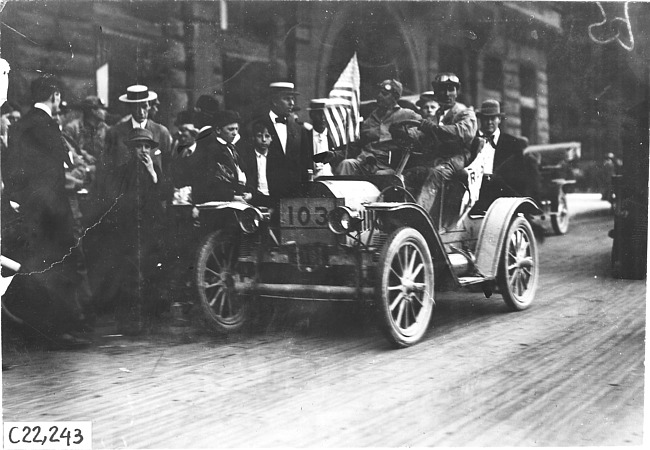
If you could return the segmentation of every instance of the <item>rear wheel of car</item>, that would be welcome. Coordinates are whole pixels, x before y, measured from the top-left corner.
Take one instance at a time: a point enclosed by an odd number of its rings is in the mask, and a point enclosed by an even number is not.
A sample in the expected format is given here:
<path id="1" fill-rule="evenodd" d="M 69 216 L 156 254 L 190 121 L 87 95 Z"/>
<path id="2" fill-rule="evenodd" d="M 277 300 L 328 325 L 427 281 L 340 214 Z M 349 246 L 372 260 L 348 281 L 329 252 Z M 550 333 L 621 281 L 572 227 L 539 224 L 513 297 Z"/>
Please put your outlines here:
<path id="1" fill-rule="evenodd" d="M 407 227 L 403 227 L 393 232 L 388 238 L 381 252 L 378 264 L 380 275 L 378 279 L 377 293 L 378 297 L 377 310 L 380 328 L 389 341 L 396 347 L 406 347 L 417 343 L 426 332 L 432 316 L 434 285 L 434 272 L 432 258 L 427 244 L 424 238 L 417 230 Z"/>
<path id="2" fill-rule="evenodd" d="M 568 209 L 567 196 L 564 190 L 560 189 L 557 200 L 557 209 L 556 207 L 557 214 L 551 215 L 551 224 L 554 231 L 557 235 L 563 235 L 567 233 L 569 228 L 569 213 Z"/>
<path id="3" fill-rule="evenodd" d="M 517 311 L 527 309 L 534 299 L 538 281 L 539 271 L 537 245 L 532 229 L 528 221 L 523 217 L 516 217 L 509 226 L 501 257 L 498 276 L 498 284 L 505 303 L 513 310 Z"/>
<path id="4" fill-rule="evenodd" d="M 246 323 L 249 313 L 249 298 L 237 293 L 234 286 L 235 282 L 239 277 L 237 265 L 239 243 L 236 234 L 222 231 L 216 231 L 207 235 L 203 240 L 200 246 L 196 268 L 196 283 L 201 307 L 204 313 L 205 322 L 213 329 L 219 332 L 227 333 L 239 330 Z"/>

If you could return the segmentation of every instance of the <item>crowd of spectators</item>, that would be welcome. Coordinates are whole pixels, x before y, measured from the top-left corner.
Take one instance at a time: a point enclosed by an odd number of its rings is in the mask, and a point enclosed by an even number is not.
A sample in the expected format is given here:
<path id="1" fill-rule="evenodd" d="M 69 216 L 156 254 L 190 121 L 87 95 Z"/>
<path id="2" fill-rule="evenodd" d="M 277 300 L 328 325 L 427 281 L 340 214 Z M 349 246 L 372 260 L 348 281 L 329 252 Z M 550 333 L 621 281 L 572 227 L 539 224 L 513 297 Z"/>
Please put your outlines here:
<path id="1" fill-rule="evenodd" d="M 220 108 L 219 102 L 210 95 L 201 95 L 194 106 L 178 114 L 171 131 L 154 119 L 162 106 L 156 93 L 141 85 L 129 86 L 118 100 L 128 107 L 128 115 L 110 120 L 104 100 L 90 95 L 77 105 L 67 105 L 62 97 L 65 89 L 55 77 L 45 74 L 31 83 L 32 105 L 21 119 L 21 107 L 7 101 L 2 107 L 2 254 L 21 264 L 3 300 L 3 307 L 54 346 L 75 348 L 89 344 L 81 333 L 92 330 L 97 313 L 114 312 L 118 333 L 137 335 L 146 329 L 147 321 L 168 309 L 172 302 L 191 302 L 191 259 L 198 235 L 193 205 L 211 201 L 240 201 L 274 210 L 281 198 L 295 196 L 301 183 L 316 175 L 347 175 L 362 176 L 395 173 L 399 143 L 392 126 L 406 121 L 417 125 L 403 136 L 419 141 L 433 157 L 412 164 L 406 173 L 407 186 L 431 213 L 441 184 L 468 163 L 474 142 L 480 139 L 475 111 L 456 101 L 461 82 L 454 74 L 441 74 L 433 83 L 434 91 L 422 92 L 416 110 L 401 107 L 402 84 L 397 80 L 385 80 L 377 86 L 376 109 L 361 123 L 361 140 L 336 149 L 324 115 L 331 99 L 311 99 L 307 108 L 311 124 L 300 122 L 296 113 L 296 96 L 300 95 L 292 82 L 274 82 L 268 86 L 268 107 L 243 124 L 238 111 Z"/>

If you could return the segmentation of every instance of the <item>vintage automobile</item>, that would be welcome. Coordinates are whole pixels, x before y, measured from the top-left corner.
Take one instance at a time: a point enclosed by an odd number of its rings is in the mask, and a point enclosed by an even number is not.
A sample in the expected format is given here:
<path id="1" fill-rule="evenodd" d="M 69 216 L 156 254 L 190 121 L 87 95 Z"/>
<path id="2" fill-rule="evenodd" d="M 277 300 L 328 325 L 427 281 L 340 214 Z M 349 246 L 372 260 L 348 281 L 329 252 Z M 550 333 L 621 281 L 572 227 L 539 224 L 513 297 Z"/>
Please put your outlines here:
<path id="1" fill-rule="evenodd" d="M 539 206 L 542 212 L 537 218 L 543 220 L 550 220 L 553 231 L 558 235 L 565 235 L 569 229 L 569 212 L 567 200 L 567 187 L 576 183 L 571 172 L 570 163 L 579 159 L 581 155 L 581 144 L 577 141 L 551 144 L 531 145 L 525 149 L 524 154 L 529 155 L 537 159 L 542 181 L 541 197 Z"/>
<path id="2" fill-rule="evenodd" d="M 375 311 L 377 323 L 390 343 L 397 347 L 411 346 L 423 338 L 431 321 L 437 292 L 471 286 L 488 297 L 496 290 L 513 311 L 529 308 L 534 298 L 539 278 L 538 249 L 527 215 L 541 213 L 530 198 L 497 198 L 486 211 L 473 208 L 483 181 L 482 152 L 458 179 L 445 187 L 438 223 L 417 203 L 406 189 L 400 175 L 410 153 L 405 151 L 396 175 L 363 177 L 322 177 L 306 183 L 299 197 L 282 199 L 279 211 L 270 211 L 237 202 L 215 202 L 198 205 L 199 221 L 206 234 L 201 244 L 195 267 L 199 301 L 208 324 L 217 331 L 228 333 L 240 329 L 249 318 L 252 309 L 263 306 L 263 298 L 366 302 Z"/>

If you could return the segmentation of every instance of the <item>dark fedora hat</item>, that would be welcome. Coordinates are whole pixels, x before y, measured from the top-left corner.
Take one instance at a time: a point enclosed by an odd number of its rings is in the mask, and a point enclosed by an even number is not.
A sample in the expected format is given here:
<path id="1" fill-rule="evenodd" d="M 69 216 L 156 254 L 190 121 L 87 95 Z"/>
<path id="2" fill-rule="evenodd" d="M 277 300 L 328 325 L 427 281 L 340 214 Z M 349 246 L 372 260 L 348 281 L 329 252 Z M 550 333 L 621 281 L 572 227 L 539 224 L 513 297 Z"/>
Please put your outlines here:
<path id="1" fill-rule="evenodd" d="M 138 142 L 147 142 L 154 148 L 158 147 L 158 142 L 155 140 L 151 131 L 146 129 L 138 128 L 134 128 L 129 132 L 128 141 L 129 145 L 133 145 Z"/>
<path id="2" fill-rule="evenodd" d="M 493 99 L 488 99 L 482 102 L 480 109 L 475 113 L 479 116 L 486 116 L 484 117 L 493 116 L 498 116 L 502 118 L 504 117 L 500 110 L 500 105 L 498 101 Z"/>
<path id="3" fill-rule="evenodd" d="M 119 99 L 121 102 L 130 103 L 135 103 L 155 100 L 158 95 L 150 91 L 147 86 L 143 85 L 134 85 L 127 88 L 127 93 L 120 96 Z"/>
<path id="4" fill-rule="evenodd" d="M 239 123 L 241 120 L 239 113 L 235 111 L 231 110 L 224 110 L 215 114 L 214 120 L 214 124 L 216 128 L 221 128 L 227 125 L 235 123 Z"/>

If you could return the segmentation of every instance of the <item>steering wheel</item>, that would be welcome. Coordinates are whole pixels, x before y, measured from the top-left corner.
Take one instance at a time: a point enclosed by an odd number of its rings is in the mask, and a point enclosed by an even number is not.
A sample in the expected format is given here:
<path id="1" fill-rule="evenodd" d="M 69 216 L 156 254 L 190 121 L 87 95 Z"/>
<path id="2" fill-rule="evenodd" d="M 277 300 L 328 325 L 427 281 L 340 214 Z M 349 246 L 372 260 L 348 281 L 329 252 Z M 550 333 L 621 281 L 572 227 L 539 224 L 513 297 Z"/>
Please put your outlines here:
<path id="1" fill-rule="evenodd" d="M 392 185 L 386 187 L 382 189 L 377 199 L 378 203 L 384 200 L 385 195 L 391 191 L 398 192 L 403 192 L 406 201 L 411 201 L 412 203 L 416 203 L 416 200 L 412 194 L 405 188 L 401 186 L 397 185 Z"/>

